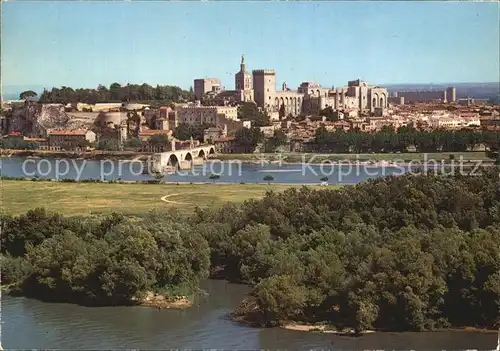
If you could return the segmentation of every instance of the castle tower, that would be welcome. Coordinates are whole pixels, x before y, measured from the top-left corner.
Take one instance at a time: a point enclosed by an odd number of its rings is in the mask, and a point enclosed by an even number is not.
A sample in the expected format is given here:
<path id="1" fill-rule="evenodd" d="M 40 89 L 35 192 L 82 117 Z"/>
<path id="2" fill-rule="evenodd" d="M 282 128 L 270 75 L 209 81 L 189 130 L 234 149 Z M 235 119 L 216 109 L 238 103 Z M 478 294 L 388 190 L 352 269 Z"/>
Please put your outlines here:
<path id="1" fill-rule="evenodd" d="M 266 69 L 262 69 L 258 70 L 254 70 L 253 73 L 254 95 L 254 99 L 258 106 L 266 109 L 273 105 L 276 92 L 276 75 L 274 70 Z"/>

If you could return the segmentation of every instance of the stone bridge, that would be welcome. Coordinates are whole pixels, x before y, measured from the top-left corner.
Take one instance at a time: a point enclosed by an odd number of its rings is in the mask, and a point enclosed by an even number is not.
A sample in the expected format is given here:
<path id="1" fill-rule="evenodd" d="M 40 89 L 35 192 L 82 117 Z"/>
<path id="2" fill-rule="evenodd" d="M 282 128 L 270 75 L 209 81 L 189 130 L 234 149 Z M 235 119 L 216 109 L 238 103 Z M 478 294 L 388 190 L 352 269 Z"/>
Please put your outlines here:
<path id="1" fill-rule="evenodd" d="M 215 153 L 215 147 L 212 145 L 205 145 L 197 147 L 189 148 L 158 153 L 152 155 L 150 169 L 154 172 L 164 172 L 168 169 L 183 170 L 191 169 L 193 166 L 202 165 L 208 156 Z"/>

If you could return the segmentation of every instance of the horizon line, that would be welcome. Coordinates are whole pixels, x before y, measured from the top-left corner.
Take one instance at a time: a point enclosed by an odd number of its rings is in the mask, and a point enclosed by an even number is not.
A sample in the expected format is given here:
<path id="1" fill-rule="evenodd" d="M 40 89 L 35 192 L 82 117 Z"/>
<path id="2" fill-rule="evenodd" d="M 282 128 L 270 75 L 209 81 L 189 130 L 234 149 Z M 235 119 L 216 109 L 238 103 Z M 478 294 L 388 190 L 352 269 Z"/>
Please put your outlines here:
<path id="1" fill-rule="evenodd" d="M 164 86 L 175 86 L 185 90 L 190 90 L 188 89 L 195 86 L 191 85 L 186 89 L 179 85 L 174 84 L 170 83 L 152 83 L 144 82 L 136 83 L 128 82 L 122 83 L 119 81 L 114 81 L 111 83 L 106 84 L 102 83 L 99 83 L 92 87 L 86 86 L 77 86 L 79 87 L 64 84 L 56 85 L 32 84 L 21 84 L 1 85 L 2 91 L 6 88 L 12 88 L 35 87 L 38 89 L 47 89 L 64 87 L 68 87 L 74 89 L 95 89 L 98 85 L 102 85 L 108 87 L 112 84 L 117 83 L 122 86 L 126 86 L 127 84 L 138 85 L 147 84 L 153 87 L 157 85 Z M 375 85 L 382 86 L 388 86 L 411 85 L 450 85 L 455 84 L 459 85 L 468 84 L 498 84 L 500 89 L 500 82 L 492 81 L 478 81 L 456 82 L 451 82 L 416 82 L 394 83 L 380 83 Z M 331 85 L 319 84 L 325 88 Z M 359 79 L 362 81 L 369 82 L 361 78 L 357 78 L 353 80 Z M 235 90 L 233 89 L 224 89 L 227 90 Z M 341 87 L 333 85 L 331 86 L 337 87 Z M 196 78 L 199 79 L 204 79 L 202 78 Z"/>

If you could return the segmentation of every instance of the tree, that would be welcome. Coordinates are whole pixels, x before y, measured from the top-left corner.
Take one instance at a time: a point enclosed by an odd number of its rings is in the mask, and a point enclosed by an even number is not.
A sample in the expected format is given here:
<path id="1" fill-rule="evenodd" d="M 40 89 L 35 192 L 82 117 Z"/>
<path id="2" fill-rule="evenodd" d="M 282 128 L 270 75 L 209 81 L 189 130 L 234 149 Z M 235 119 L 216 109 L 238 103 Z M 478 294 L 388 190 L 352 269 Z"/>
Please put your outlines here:
<path id="1" fill-rule="evenodd" d="M 154 146 L 164 146 L 168 143 L 169 139 L 167 135 L 163 134 L 156 134 L 150 137 L 152 138 L 149 139 L 149 143 Z"/>
<path id="2" fill-rule="evenodd" d="M 37 97 L 37 93 L 36 92 L 32 90 L 27 90 L 29 91 L 24 91 L 20 93 L 20 97 L 19 95 L 20 100 L 29 100 Z"/>
<path id="3" fill-rule="evenodd" d="M 78 142 L 77 146 L 80 148 L 86 148 L 91 145 L 90 144 L 88 140 L 82 140 Z"/>
<path id="4" fill-rule="evenodd" d="M 338 114 L 336 114 L 331 106 L 328 106 L 321 110 L 320 109 L 319 115 L 321 116 L 325 116 L 328 121 L 338 121 Z"/>
<path id="5" fill-rule="evenodd" d="M 216 182 L 214 181 L 220 179 L 220 175 L 216 174 L 211 174 L 209 177 L 210 180 L 212 180 L 212 182 Z"/>
<path id="6" fill-rule="evenodd" d="M 284 103 L 282 103 L 279 109 L 279 116 L 280 120 L 283 119 L 284 119 L 286 113 L 285 108 L 285 107 Z"/>
<path id="7" fill-rule="evenodd" d="M 238 144 L 252 150 L 255 149 L 256 145 L 262 141 L 264 137 L 263 133 L 261 132 L 259 128 L 246 128 L 244 127 L 235 132 L 235 139 Z"/>
<path id="8" fill-rule="evenodd" d="M 173 133 L 174 137 L 180 140 L 189 140 L 192 138 L 201 142 L 203 142 L 204 135 L 204 131 L 209 128 L 215 125 L 207 123 L 199 124 L 194 124 L 180 123 L 175 129 Z"/>
<path id="9" fill-rule="evenodd" d="M 270 175 L 265 175 L 267 176 L 264 176 L 263 180 L 267 182 L 268 182 L 269 185 L 270 183 L 270 182 L 274 180 L 274 177 Z"/>
<path id="10" fill-rule="evenodd" d="M 257 127 L 266 126 L 270 125 L 270 120 L 268 115 L 260 110 L 254 102 L 246 102 L 238 106 L 238 118 L 241 120 L 251 121 L 253 126 Z"/>
<path id="11" fill-rule="evenodd" d="M 97 143 L 96 150 L 113 151 L 117 151 L 120 149 L 120 145 L 117 139 L 113 138 L 104 138 L 106 139 L 102 139 Z"/>
<path id="12" fill-rule="evenodd" d="M 127 140 L 125 144 L 126 144 L 127 147 L 134 147 L 132 148 L 140 147 L 142 145 L 142 141 L 138 138 L 131 138 Z"/>
<path id="13" fill-rule="evenodd" d="M 317 128 L 315 134 L 315 143 L 320 145 L 328 143 L 330 134 L 329 133 L 324 126 L 321 126 Z"/>
<path id="14" fill-rule="evenodd" d="M 70 87 L 53 88 L 49 91 L 45 88 L 41 95 L 39 101 L 46 103 L 71 103 L 82 102 L 92 104 L 100 102 L 109 102 L 136 101 L 150 104 L 158 106 L 166 105 L 172 102 L 179 102 L 183 101 L 190 96 L 190 93 L 175 86 L 158 86 L 154 88 L 147 84 L 137 85 L 139 84 L 128 84 L 123 86 L 115 82 L 110 85 L 108 90 L 105 86 L 101 84 L 95 89 L 84 89 L 80 88 L 74 89 Z"/>
<path id="15" fill-rule="evenodd" d="M 275 151 L 279 146 L 285 145 L 288 141 L 286 134 L 282 131 L 277 129 L 274 133 L 273 137 L 269 138 L 266 143 L 266 149 L 267 149 L 271 152 Z"/>

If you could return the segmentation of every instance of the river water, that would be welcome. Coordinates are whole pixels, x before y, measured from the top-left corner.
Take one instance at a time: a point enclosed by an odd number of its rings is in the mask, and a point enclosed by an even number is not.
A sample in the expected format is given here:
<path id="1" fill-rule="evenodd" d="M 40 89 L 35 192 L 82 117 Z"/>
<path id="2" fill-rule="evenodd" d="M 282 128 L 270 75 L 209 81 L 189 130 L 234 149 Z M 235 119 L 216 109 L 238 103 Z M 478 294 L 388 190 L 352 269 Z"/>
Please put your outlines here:
<path id="1" fill-rule="evenodd" d="M 217 174 L 221 176 L 216 182 L 241 183 L 250 183 L 263 182 L 263 178 L 267 175 L 272 175 L 274 183 L 295 183 L 310 184 L 319 183 L 321 178 L 328 177 L 328 184 L 344 184 L 357 183 L 371 178 L 382 177 L 388 175 L 401 175 L 411 169 L 424 168 L 431 169 L 437 165 L 417 166 L 404 165 L 399 166 L 361 165 L 301 164 L 245 164 L 229 161 L 231 162 L 208 162 L 201 166 L 194 167 L 192 170 L 166 176 L 166 181 L 177 182 L 208 182 L 211 174 Z M 127 181 L 148 180 L 151 176 L 142 172 L 145 168 L 142 163 L 138 162 L 104 160 L 100 161 L 94 160 L 18 158 L 13 157 L 1 159 L 1 171 L 4 176 L 21 177 L 34 177 L 56 179 L 63 179 L 68 178 L 81 180 L 86 179 L 115 180 L 119 179 Z M 456 167 L 447 168 L 452 171 L 457 171 Z"/>
<path id="2" fill-rule="evenodd" d="M 46 303 L 31 299 L 6 296 L 2 296 L 2 345 L 4 349 L 26 349 L 43 348 L 68 349 L 122 349 L 126 348 L 159 349 L 175 348 L 188 349 L 322 349 L 343 350 L 366 349 L 407 350 L 457 350 L 474 349 L 493 350 L 496 345 L 496 333 L 461 332 L 409 333 L 378 333 L 368 334 L 361 337 L 352 337 L 286 330 L 279 328 L 250 328 L 231 321 L 227 316 L 250 289 L 246 286 L 227 283 L 223 281 L 209 280 L 201 285 L 209 294 L 198 298 L 192 308 L 184 310 L 161 310 L 145 307 L 84 307 L 72 304 Z"/>

